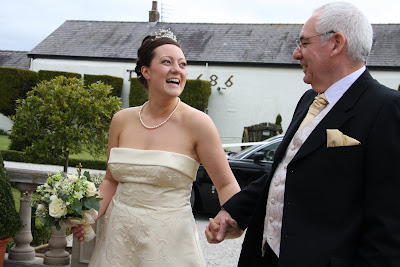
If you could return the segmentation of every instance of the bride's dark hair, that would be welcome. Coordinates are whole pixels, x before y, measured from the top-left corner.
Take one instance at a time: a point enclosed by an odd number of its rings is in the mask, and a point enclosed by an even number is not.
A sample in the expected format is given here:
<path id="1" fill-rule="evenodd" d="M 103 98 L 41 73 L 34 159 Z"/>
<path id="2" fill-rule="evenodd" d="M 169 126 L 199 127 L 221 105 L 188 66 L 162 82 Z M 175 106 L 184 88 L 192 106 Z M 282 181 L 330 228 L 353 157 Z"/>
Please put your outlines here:
<path id="1" fill-rule="evenodd" d="M 142 66 L 150 67 L 151 62 L 154 57 L 154 50 L 158 47 L 167 44 L 171 44 L 176 46 L 182 49 L 178 43 L 172 39 L 167 37 L 158 37 L 150 35 L 144 38 L 140 47 L 138 50 L 135 71 L 140 81 L 148 90 L 147 81 L 143 76 L 141 72 Z"/>

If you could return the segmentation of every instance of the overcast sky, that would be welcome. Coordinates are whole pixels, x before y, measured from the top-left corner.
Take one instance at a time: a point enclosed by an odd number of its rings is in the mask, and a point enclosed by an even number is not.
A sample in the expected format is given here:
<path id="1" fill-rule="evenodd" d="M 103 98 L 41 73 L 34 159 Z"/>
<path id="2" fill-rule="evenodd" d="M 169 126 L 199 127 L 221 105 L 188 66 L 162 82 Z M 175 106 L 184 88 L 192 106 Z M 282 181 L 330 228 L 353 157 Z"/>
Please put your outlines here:
<path id="1" fill-rule="evenodd" d="M 129 21 L 134 22 L 141 22 L 148 21 L 148 15 L 152 5 L 152 0 L 24 0 L 2 0 L 0 16 L 0 50 L 13 50 L 28 51 L 32 49 L 67 20 Z M 315 8 L 333 0 L 278 0 L 274 1 L 264 0 L 163 0 L 158 2 L 158 9 L 162 16 L 162 21 L 169 22 L 192 22 L 225 23 L 304 23 Z M 361 9 L 367 16 L 371 23 L 400 23 L 400 0 L 344 0 L 352 3 Z"/>

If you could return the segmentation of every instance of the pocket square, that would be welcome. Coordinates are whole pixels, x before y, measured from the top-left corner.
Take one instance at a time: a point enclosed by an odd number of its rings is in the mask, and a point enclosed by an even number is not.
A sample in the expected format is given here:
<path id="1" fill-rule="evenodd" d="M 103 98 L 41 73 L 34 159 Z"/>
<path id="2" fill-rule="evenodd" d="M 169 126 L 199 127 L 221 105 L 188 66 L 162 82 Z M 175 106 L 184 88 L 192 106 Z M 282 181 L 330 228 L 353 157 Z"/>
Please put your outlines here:
<path id="1" fill-rule="evenodd" d="M 342 132 L 337 129 L 328 129 L 326 130 L 327 134 L 327 147 L 332 147 L 349 146 L 360 145 L 361 143 L 357 140 L 353 138 L 343 134 Z"/>

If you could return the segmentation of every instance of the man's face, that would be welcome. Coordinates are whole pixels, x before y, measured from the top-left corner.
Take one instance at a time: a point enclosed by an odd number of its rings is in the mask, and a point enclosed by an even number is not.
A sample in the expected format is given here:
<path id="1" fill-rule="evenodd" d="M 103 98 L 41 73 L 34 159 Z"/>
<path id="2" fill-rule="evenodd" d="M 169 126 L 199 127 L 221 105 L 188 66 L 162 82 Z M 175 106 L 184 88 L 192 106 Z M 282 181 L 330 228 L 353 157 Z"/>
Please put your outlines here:
<path id="1" fill-rule="evenodd" d="M 311 84 L 314 90 L 318 92 L 321 90 L 325 91 L 328 88 L 327 83 L 329 79 L 330 68 L 329 51 L 329 46 L 320 43 L 320 37 L 318 31 L 317 33 L 315 27 L 318 13 L 312 16 L 304 25 L 299 37 L 301 41 L 301 47 L 299 50 L 297 47 L 293 53 L 293 58 L 300 61 L 300 65 L 301 65 L 303 69 L 304 75 L 303 81 L 308 84 Z"/>

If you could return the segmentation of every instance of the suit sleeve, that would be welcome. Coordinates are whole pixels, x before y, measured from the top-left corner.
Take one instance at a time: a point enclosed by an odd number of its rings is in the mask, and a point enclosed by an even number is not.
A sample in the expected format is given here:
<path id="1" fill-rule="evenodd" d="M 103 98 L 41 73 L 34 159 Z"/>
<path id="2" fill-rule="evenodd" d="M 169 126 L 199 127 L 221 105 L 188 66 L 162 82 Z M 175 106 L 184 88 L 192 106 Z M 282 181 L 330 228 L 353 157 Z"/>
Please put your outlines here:
<path id="1" fill-rule="evenodd" d="M 269 185 L 268 180 L 271 174 L 271 177 L 277 165 L 283 156 L 286 149 L 287 145 L 281 145 L 284 143 L 288 144 L 289 140 L 284 141 L 287 138 L 292 138 L 292 136 L 285 136 L 281 144 L 275 153 L 273 166 L 270 174 L 266 174 L 250 184 L 235 195 L 222 206 L 237 222 L 242 230 L 246 229 L 248 227 L 250 220 L 257 205 L 263 205 L 264 201 L 259 201 L 262 197 L 266 198 L 267 194 L 264 195 L 265 187 Z M 306 92 L 303 95 L 296 106 L 293 118 L 289 126 L 288 133 L 293 126 L 293 122 L 297 119 L 301 121 L 303 118 L 297 118 L 299 115 L 299 111 L 305 108 L 308 109 L 309 104 L 315 96 L 317 94 L 311 89 Z M 265 216 L 265 214 L 259 214 L 259 216 Z M 265 209 L 259 209 L 262 210 L 265 212 Z"/>
<path id="2" fill-rule="evenodd" d="M 367 151 L 365 155 L 365 204 L 364 208 L 365 212 L 364 224 L 365 226 L 360 244 L 359 251 L 361 255 L 361 259 L 365 259 L 369 266 L 400 266 L 400 154 L 400 94 L 393 90 L 388 90 L 386 97 L 375 123 L 372 128 L 368 137 L 367 147 Z"/>
<path id="3" fill-rule="evenodd" d="M 255 181 L 250 184 L 245 188 L 241 191 L 236 194 L 221 207 L 226 210 L 238 224 L 241 229 L 246 229 L 260 197 L 261 197 L 262 188 L 266 185 L 269 174 L 265 174 Z"/>

